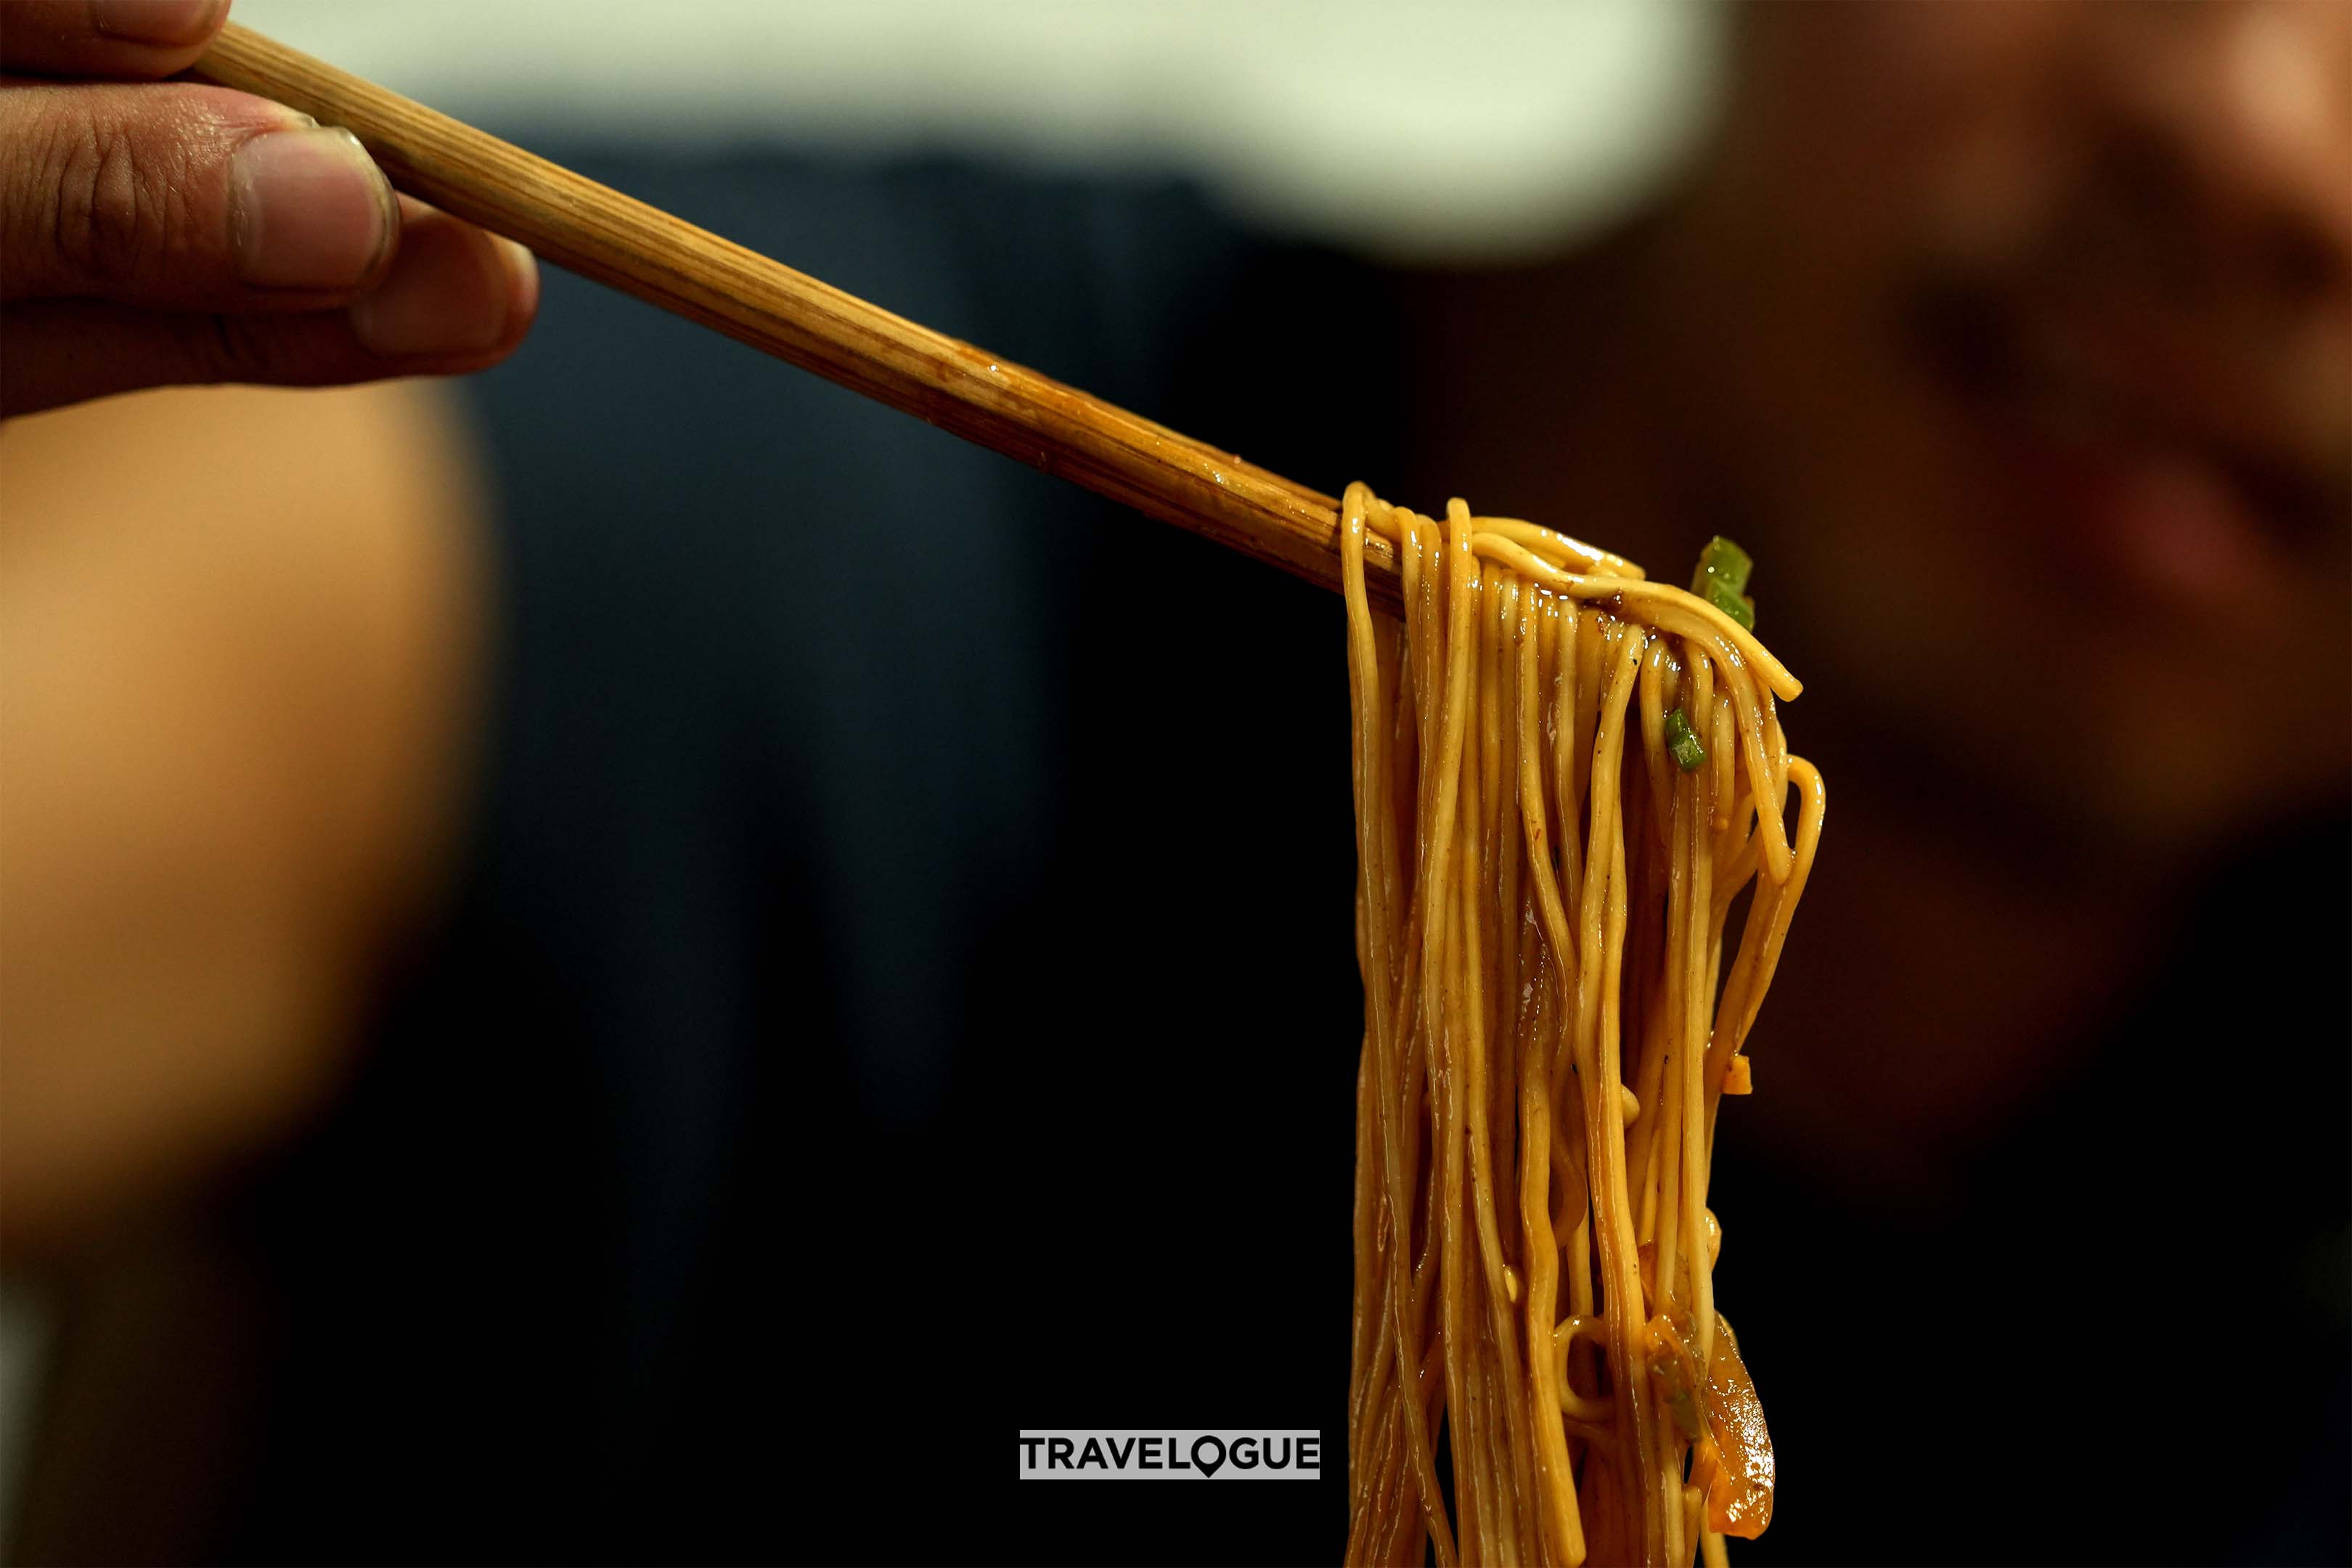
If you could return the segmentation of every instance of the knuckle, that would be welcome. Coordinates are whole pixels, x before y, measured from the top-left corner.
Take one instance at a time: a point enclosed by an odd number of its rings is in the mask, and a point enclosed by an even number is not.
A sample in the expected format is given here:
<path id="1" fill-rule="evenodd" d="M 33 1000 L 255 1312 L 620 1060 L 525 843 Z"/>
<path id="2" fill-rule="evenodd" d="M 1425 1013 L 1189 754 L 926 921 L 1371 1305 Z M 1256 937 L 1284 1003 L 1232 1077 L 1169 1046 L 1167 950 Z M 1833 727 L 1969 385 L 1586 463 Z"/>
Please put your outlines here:
<path id="1" fill-rule="evenodd" d="M 122 287 L 157 269 L 173 247 L 174 233 L 184 225 L 184 204 L 164 163 L 142 149 L 139 137 L 126 126 L 78 118 L 60 128 L 55 155 L 50 238 L 62 268 L 103 289 Z"/>

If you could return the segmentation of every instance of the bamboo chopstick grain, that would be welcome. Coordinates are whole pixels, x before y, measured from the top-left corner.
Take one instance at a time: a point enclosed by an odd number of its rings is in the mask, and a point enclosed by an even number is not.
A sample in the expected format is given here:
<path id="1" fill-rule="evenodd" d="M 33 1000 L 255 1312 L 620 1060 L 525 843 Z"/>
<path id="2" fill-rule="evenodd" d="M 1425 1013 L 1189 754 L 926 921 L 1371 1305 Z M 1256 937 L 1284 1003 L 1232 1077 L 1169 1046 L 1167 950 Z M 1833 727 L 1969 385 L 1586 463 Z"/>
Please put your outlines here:
<path id="1" fill-rule="evenodd" d="M 1335 590 L 1340 581 L 1335 500 L 961 342 L 933 331 L 482 132 L 232 23 L 188 76 L 266 97 L 356 134 L 398 189 L 526 246 L 541 258 L 712 329 L 898 409 L 1139 510 Z M 1400 598 L 1392 554 L 1383 540 L 1367 539 L 1368 588 L 1392 608 Z"/>

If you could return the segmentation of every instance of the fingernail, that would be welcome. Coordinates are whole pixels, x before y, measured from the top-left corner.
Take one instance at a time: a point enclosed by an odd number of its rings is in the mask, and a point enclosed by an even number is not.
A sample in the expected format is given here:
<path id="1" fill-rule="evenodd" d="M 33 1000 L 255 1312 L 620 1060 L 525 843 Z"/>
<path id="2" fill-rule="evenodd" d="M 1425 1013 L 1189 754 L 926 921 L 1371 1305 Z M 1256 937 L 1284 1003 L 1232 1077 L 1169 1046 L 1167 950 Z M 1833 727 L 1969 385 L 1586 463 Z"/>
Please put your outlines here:
<path id="1" fill-rule="evenodd" d="M 540 286 L 539 272 L 535 257 L 525 246 L 502 237 L 491 236 L 511 281 L 510 314 L 527 318 L 536 311 Z"/>
<path id="2" fill-rule="evenodd" d="M 89 14 L 93 29 L 102 36 L 135 42 L 166 46 L 192 44 L 209 34 L 223 0 L 90 0 Z"/>
<path id="3" fill-rule="evenodd" d="M 490 349 L 504 340 L 517 297 L 511 261 L 494 246 L 482 245 L 483 235 L 454 226 L 439 225 L 413 229 L 404 238 L 396 265 L 383 283 L 354 303 L 350 315 L 357 339 L 367 351 L 388 359 L 469 354 Z"/>
<path id="4" fill-rule="evenodd" d="M 353 134 L 341 128 L 294 128 L 255 136 L 237 149 L 231 161 L 232 229 L 239 275 L 249 285 L 311 289 L 345 289 L 360 285 L 375 267 L 394 235 L 397 210 L 389 184 Z"/>

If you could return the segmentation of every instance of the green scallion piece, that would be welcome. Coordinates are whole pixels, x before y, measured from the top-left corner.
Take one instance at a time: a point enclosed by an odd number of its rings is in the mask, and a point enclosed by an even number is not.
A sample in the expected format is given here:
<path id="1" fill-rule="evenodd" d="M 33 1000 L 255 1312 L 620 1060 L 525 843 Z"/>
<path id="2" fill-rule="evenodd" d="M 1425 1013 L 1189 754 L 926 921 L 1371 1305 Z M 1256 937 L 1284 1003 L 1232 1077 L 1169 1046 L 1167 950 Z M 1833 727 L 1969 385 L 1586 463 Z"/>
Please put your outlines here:
<path id="1" fill-rule="evenodd" d="M 1746 630 L 1754 629 L 1754 602 L 1745 592 L 1752 569 L 1752 560 L 1738 544 L 1721 535 L 1713 537 L 1702 552 L 1691 584 L 1691 592 L 1717 607 Z"/>
<path id="2" fill-rule="evenodd" d="M 1755 620 L 1752 598 L 1732 592 L 1720 580 L 1706 578 L 1702 575 L 1693 591 L 1706 600 L 1744 629 L 1753 630 Z"/>
<path id="3" fill-rule="evenodd" d="M 1695 772 L 1707 762 L 1707 752 L 1695 732 L 1684 710 L 1677 706 L 1667 714 L 1664 722 L 1664 732 L 1667 748 L 1680 769 L 1686 773 Z"/>
<path id="4" fill-rule="evenodd" d="M 1745 594 L 1753 565 L 1751 558 L 1738 544 L 1726 537 L 1718 535 L 1713 537 L 1702 552 L 1696 574 L 1700 578 L 1713 578 L 1721 582 L 1735 595 Z M 1695 582 L 1694 592 L 1698 591 Z"/>

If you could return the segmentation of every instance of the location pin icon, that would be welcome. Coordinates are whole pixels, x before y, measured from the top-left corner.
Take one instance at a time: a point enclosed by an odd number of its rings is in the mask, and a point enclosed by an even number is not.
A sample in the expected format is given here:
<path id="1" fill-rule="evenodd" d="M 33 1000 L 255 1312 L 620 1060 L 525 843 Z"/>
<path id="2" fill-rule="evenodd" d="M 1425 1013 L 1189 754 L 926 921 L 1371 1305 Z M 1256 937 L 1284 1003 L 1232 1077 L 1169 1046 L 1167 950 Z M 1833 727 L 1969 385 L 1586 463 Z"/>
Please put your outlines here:
<path id="1" fill-rule="evenodd" d="M 1205 1478 L 1213 1478 L 1218 1468 L 1222 1468 L 1226 1458 L 1226 1447 L 1223 1440 L 1212 1435 L 1202 1435 L 1195 1439 L 1191 1449 L 1191 1458 Z M 1202 1448 L 1213 1445 L 1216 1452 L 1213 1460 L 1202 1458 Z"/>

